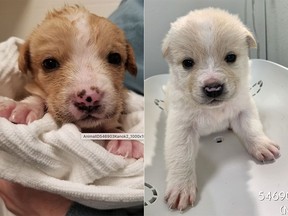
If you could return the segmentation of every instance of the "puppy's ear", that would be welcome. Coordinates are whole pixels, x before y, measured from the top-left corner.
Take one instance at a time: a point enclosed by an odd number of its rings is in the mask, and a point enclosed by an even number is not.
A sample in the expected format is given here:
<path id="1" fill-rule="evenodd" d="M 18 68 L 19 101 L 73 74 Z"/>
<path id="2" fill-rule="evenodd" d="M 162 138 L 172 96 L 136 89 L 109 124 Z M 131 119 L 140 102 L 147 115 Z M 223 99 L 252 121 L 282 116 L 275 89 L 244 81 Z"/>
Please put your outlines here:
<path id="1" fill-rule="evenodd" d="M 169 43 L 167 37 L 168 36 L 166 36 L 163 41 L 162 46 L 162 54 L 164 58 L 168 56 L 169 50 Z"/>
<path id="2" fill-rule="evenodd" d="M 134 76 L 138 75 L 137 74 L 137 69 L 135 57 L 133 49 L 131 45 L 127 42 L 126 48 L 127 50 L 127 59 L 125 65 L 126 69 Z"/>
<path id="3" fill-rule="evenodd" d="M 20 71 L 27 74 L 29 69 L 31 68 L 30 51 L 29 47 L 30 43 L 31 42 L 27 41 L 22 45 L 21 45 L 19 49 L 18 66 Z"/>
<path id="4" fill-rule="evenodd" d="M 31 64 L 30 47 L 30 43 L 28 39 L 22 46 L 21 45 L 19 49 L 18 66 L 20 71 L 26 74 L 28 74 L 28 71 L 31 70 Z M 27 84 L 26 82 L 25 88 L 28 92 L 34 95 L 37 95 L 44 99 L 47 98 L 47 95 L 42 88 L 38 85 L 36 83 L 33 79 L 33 73 L 31 79 L 28 79 Z"/>
<path id="5" fill-rule="evenodd" d="M 246 43 L 247 41 L 248 47 L 249 48 L 256 48 L 257 47 L 257 43 L 253 35 L 250 31 L 247 30 Z"/>

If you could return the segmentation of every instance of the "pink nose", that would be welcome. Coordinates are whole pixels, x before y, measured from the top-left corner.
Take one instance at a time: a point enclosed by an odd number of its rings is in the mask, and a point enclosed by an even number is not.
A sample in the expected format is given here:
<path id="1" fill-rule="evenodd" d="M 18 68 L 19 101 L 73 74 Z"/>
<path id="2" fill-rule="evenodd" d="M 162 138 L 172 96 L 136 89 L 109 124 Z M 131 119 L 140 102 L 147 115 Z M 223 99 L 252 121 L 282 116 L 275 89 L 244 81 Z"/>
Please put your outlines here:
<path id="1" fill-rule="evenodd" d="M 78 108 L 80 111 L 87 112 L 89 113 L 97 110 L 101 105 L 100 106 L 100 101 L 102 96 L 101 92 L 96 88 L 91 88 L 89 89 L 83 89 L 79 91 L 75 94 L 74 102 L 74 106 Z"/>

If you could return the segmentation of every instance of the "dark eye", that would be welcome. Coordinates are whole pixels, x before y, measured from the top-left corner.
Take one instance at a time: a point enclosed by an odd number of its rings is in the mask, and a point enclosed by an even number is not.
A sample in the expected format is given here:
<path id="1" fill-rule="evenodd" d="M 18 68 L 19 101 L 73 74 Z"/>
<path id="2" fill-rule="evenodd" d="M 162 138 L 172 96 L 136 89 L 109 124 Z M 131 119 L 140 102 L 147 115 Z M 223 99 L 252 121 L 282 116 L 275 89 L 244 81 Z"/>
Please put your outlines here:
<path id="1" fill-rule="evenodd" d="M 192 68 L 193 67 L 195 63 L 193 59 L 191 58 L 186 58 L 188 59 L 184 59 L 182 62 L 182 64 L 183 68 L 187 70 Z"/>
<path id="2" fill-rule="evenodd" d="M 60 64 L 56 59 L 52 58 L 47 58 L 49 59 L 45 59 L 42 63 L 42 66 L 45 71 L 53 71 L 59 68 L 60 66 Z"/>
<path id="3" fill-rule="evenodd" d="M 118 65 L 120 65 L 122 61 L 121 57 L 119 53 L 110 53 L 107 58 L 108 58 L 108 62 L 111 64 Z"/>
<path id="4" fill-rule="evenodd" d="M 225 58 L 225 61 L 228 63 L 234 63 L 236 61 L 237 57 L 234 53 L 228 53 Z"/>

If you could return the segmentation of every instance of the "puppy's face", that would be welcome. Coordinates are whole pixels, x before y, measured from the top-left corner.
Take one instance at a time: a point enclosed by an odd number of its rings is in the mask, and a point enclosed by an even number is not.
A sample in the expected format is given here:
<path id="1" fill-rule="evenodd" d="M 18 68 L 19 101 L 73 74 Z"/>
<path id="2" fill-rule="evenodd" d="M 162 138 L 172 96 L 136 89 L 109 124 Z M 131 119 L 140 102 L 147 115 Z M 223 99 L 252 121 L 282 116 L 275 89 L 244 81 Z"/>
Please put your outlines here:
<path id="1" fill-rule="evenodd" d="M 48 110 L 58 122 L 72 122 L 82 127 L 91 127 L 99 125 L 103 121 L 117 117 L 123 109 L 124 91 L 123 85 L 124 73 L 126 69 L 135 76 L 137 71 L 133 51 L 131 47 L 127 42 L 123 32 L 117 27 L 106 19 L 97 16 L 80 7 L 67 7 L 59 11 L 54 11 L 48 14 L 44 21 L 37 27 L 20 51 L 19 64 L 20 70 L 24 72 L 31 71 L 33 82 L 26 87 L 31 93 L 39 95 L 46 100 Z"/>
<path id="2" fill-rule="evenodd" d="M 162 47 L 163 54 L 169 64 L 172 82 L 178 90 L 182 91 L 184 96 L 197 105 L 212 106 L 219 105 L 235 96 L 240 91 L 240 86 L 248 80 L 248 47 L 256 47 L 256 43 L 252 35 L 236 16 L 231 15 L 226 12 L 219 9 L 210 8 L 191 12 L 186 16 L 179 18 L 176 22 L 172 23 L 171 28 L 165 38 Z"/>

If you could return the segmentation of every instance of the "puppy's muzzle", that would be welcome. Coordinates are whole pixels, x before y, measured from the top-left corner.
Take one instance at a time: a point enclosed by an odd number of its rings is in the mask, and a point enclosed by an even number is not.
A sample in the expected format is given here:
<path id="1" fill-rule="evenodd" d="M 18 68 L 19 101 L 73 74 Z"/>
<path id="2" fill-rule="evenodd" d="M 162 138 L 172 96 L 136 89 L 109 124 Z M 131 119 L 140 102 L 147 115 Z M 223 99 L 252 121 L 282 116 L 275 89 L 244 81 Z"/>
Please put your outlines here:
<path id="1" fill-rule="evenodd" d="M 203 87 L 203 91 L 206 96 L 210 98 L 216 98 L 222 95 L 223 94 L 224 84 L 216 83 L 212 83 L 210 84 L 209 84 Z"/>
<path id="2" fill-rule="evenodd" d="M 94 88 L 89 88 L 91 89 L 82 89 L 82 90 L 77 92 L 74 99 L 74 106 L 78 108 L 78 110 L 79 110 L 86 113 L 92 113 L 96 111 L 101 107 L 100 103 L 102 96 L 98 89 Z"/>

